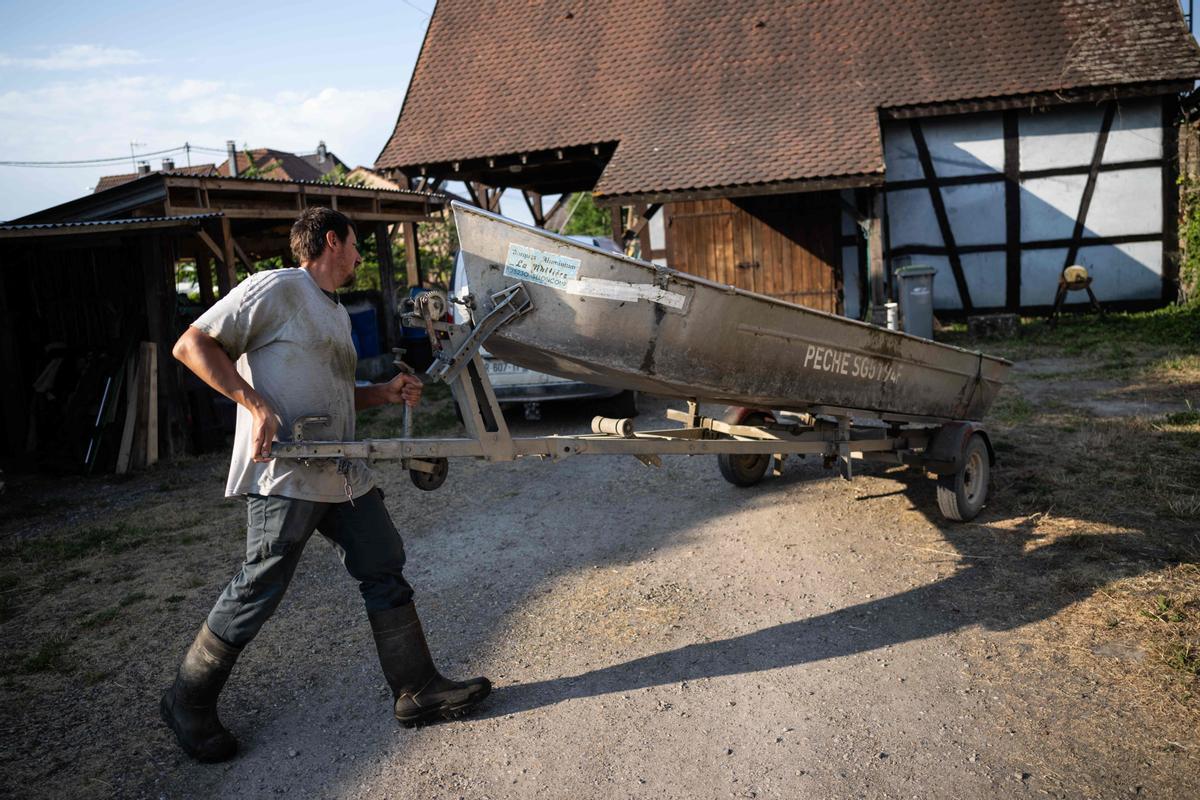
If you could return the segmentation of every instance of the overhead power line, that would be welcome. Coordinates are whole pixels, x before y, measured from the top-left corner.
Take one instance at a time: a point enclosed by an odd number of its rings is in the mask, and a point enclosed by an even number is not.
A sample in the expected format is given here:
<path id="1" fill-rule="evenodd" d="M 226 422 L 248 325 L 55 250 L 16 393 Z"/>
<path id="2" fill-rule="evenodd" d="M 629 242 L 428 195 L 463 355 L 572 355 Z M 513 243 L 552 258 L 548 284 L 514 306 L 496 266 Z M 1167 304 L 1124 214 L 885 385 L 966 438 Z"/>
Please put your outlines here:
<path id="1" fill-rule="evenodd" d="M 0 161 L 0 166 L 17 167 L 50 168 L 83 168 L 118 164 L 130 160 L 129 154 L 115 157 L 91 159 L 84 159 L 53 161 L 26 161 L 6 160 Z M 225 155 L 228 151 L 223 148 L 211 148 L 186 143 L 183 145 L 166 149 L 135 154 L 137 159 L 194 151 Z"/>

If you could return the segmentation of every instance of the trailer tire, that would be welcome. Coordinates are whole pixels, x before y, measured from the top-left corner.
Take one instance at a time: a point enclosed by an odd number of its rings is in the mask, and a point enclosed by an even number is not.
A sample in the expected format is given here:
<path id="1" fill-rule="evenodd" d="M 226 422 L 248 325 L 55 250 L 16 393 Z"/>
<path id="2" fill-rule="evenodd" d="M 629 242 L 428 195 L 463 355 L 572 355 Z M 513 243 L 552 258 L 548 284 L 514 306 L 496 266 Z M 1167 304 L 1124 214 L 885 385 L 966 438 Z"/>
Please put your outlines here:
<path id="1" fill-rule="evenodd" d="M 741 487 L 749 487 L 757 484 L 764 478 L 773 456 L 767 454 L 741 455 L 733 454 L 721 454 L 717 456 L 720 473 L 729 483 Z M 769 421 L 767 414 L 760 412 L 753 412 L 739 419 L 726 415 L 725 422 L 749 425 L 766 425 Z"/>
<path id="2" fill-rule="evenodd" d="M 434 472 L 430 473 L 413 469 L 409 470 L 410 478 L 415 487 L 423 491 L 433 491 L 441 487 L 448 475 L 448 460 L 443 458 L 426 459 L 434 465 Z"/>
<path id="3" fill-rule="evenodd" d="M 964 522 L 972 520 L 985 505 L 990 487 L 990 456 L 986 442 L 979 433 L 970 436 L 963 450 L 961 468 L 953 474 L 939 476 L 937 486 L 937 498 L 940 511 L 945 518 L 952 521 Z"/>

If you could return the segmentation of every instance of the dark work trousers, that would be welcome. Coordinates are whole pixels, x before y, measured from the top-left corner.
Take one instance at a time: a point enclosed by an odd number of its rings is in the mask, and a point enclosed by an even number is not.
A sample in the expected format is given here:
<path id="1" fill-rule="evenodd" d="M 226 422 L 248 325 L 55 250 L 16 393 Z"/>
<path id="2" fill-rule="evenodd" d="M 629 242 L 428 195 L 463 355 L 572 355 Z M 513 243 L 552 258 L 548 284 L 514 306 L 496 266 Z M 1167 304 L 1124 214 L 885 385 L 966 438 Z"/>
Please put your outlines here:
<path id="1" fill-rule="evenodd" d="M 247 495 L 247 539 L 245 563 L 221 594 L 207 618 L 208 628 L 221 639 L 236 647 L 243 647 L 252 640 L 282 600 L 306 544 L 315 529 L 333 543 L 350 575 L 358 580 L 367 611 L 382 611 L 409 603 L 413 592 L 403 575 L 405 556 L 402 540 L 384 506 L 382 491 L 376 488 L 351 502 L 321 503 L 283 497 Z"/>

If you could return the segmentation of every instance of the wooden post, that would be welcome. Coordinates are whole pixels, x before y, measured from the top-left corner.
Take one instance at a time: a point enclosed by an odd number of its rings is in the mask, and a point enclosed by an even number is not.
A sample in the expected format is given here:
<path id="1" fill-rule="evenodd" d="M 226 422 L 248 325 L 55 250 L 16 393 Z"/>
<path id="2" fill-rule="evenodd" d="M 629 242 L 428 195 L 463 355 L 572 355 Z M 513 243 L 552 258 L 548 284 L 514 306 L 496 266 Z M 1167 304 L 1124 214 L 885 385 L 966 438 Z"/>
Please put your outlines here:
<path id="1" fill-rule="evenodd" d="M 395 344 L 397 335 L 396 324 L 397 311 L 396 302 L 395 267 L 392 255 L 390 238 L 387 223 L 379 221 L 375 227 L 375 235 L 378 261 L 380 273 L 380 287 L 382 298 L 384 335 L 383 340 L 383 352 L 388 353 Z"/>
<path id="2" fill-rule="evenodd" d="M 197 276 L 201 304 L 206 308 L 211 307 L 214 301 L 212 277 L 213 279 L 212 271 L 209 258 L 205 255 L 198 254 L 196 258 Z"/>
<path id="3" fill-rule="evenodd" d="M 420 273 L 419 254 L 419 245 L 416 222 L 404 222 L 403 231 L 406 253 L 406 270 L 407 284 L 410 288 L 422 285 L 422 278 Z"/>
<path id="4" fill-rule="evenodd" d="M 886 326 L 886 311 L 884 305 L 886 301 L 885 272 L 883 238 L 884 195 L 882 189 L 876 189 L 872 198 L 869 225 L 868 243 L 869 249 L 868 270 L 870 278 L 871 310 L 871 323 L 879 326 Z"/>
<path id="5" fill-rule="evenodd" d="M 623 239 L 624 229 L 622 207 L 615 206 L 610 209 L 611 227 L 612 239 L 619 245 L 623 245 L 624 241 Z"/>
<path id="6" fill-rule="evenodd" d="M 235 253 L 230 220 L 227 216 L 221 218 L 223 253 L 224 263 L 218 266 L 218 284 L 222 298 L 226 296 L 233 287 L 237 285 L 236 273 L 234 265 Z"/>

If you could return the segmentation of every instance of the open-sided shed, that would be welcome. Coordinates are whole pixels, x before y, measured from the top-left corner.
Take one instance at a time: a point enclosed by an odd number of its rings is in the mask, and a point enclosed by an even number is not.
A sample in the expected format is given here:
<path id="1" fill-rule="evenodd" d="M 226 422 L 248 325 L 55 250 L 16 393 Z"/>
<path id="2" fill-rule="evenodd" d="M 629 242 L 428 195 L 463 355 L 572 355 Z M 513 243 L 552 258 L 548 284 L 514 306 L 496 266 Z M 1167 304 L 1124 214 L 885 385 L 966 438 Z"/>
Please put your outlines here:
<path id="1" fill-rule="evenodd" d="M 395 128 L 375 165 L 417 183 L 464 179 L 481 205 L 492 205 L 499 187 L 524 191 L 535 219 L 543 219 L 540 195 L 591 189 L 600 203 L 624 210 L 618 227 L 642 238 L 642 252 L 679 269 L 855 317 L 886 299 L 889 269 L 911 260 L 936 267 L 936 307 L 943 312 L 1034 309 L 1050 304 L 1059 273 L 1072 260 L 1091 267 L 1101 300 L 1128 305 L 1158 305 L 1176 296 L 1175 129 L 1177 98 L 1200 74 L 1200 50 L 1186 29 L 1177 0 L 1011 0 L 988 4 L 903 0 L 701 2 L 581 4 L 565 0 L 526 4 L 439 0 Z"/>
<path id="2" fill-rule="evenodd" d="M 71 469 L 112 469 L 149 462 L 189 450 L 205 435 L 207 390 L 193 385 L 169 356 L 171 345 L 191 318 L 237 284 L 237 261 L 252 271 L 258 261 L 279 255 L 290 264 L 289 233 L 301 209 L 315 204 L 340 209 L 354 220 L 361 236 L 388 242 L 393 231 L 404 223 L 425 220 L 446 202 L 440 196 L 407 191 L 288 181 L 154 173 L 0 226 L 0 366 L 6 378 L 0 393 L 0 457 L 12 468 L 29 461 Z M 398 336 L 395 303 L 398 287 L 390 246 L 379 248 L 384 319 L 381 333 L 385 348 Z M 184 259 L 194 259 L 199 273 L 200 305 L 192 306 L 176 290 L 176 267 Z"/>

